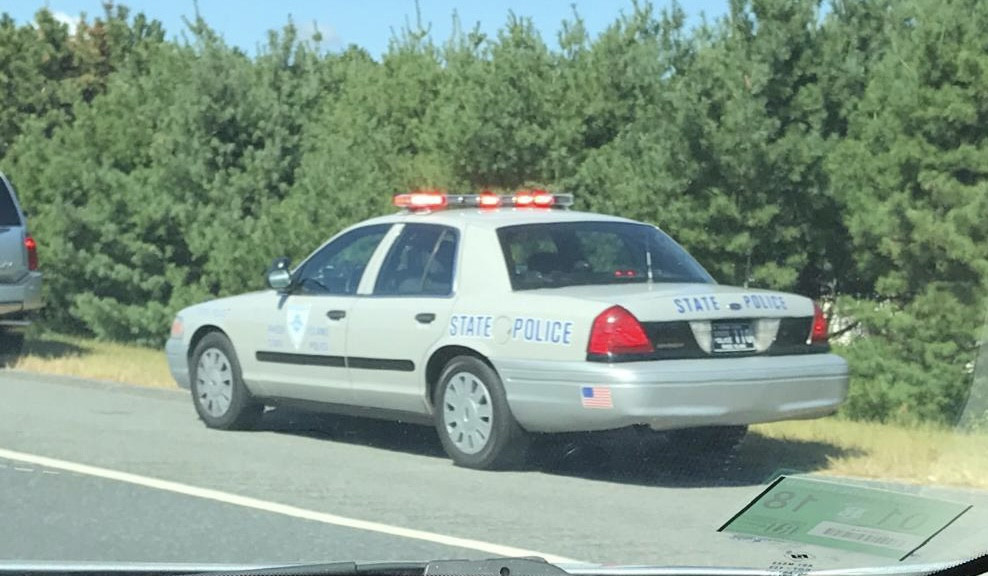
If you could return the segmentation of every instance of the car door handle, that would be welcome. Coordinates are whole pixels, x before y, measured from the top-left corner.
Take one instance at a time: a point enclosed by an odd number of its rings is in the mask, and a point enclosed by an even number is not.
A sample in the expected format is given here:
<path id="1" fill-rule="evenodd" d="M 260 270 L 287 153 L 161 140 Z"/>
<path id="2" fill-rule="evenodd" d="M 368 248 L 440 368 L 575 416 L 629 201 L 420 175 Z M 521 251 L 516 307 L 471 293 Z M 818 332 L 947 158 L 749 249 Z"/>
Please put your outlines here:
<path id="1" fill-rule="evenodd" d="M 329 310 L 326 315 L 330 320 L 339 320 L 345 318 L 346 314 L 346 310 Z"/>
<path id="2" fill-rule="evenodd" d="M 433 322 L 437 316 L 433 313 L 420 313 L 415 316 L 416 321 L 423 324 L 427 324 Z"/>

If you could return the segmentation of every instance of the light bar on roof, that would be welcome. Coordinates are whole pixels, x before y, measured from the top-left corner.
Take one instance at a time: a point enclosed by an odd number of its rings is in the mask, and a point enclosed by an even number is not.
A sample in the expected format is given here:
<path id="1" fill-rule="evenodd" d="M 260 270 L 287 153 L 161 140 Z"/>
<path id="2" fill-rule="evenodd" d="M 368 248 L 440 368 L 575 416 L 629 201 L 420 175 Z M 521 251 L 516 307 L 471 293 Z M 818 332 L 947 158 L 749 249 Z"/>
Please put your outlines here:
<path id="1" fill-rule="evenodd" d="M 504 207 L 525 208 L 569 208 L 573 202 L 573 196 L 569 194 L 557 194 L 541 189 L 520 190 L 513 194 L 498 194 L 486 190 L 478 194 L 461 195 L 449 194 L 434 190 L 418 191 L 394 196 L 393 203 L 396 207 L 414 211 L 419 210 L 432 210 L 446 208 L 456 208 L 477 207 L 483 209 L 495 209 Z"/>

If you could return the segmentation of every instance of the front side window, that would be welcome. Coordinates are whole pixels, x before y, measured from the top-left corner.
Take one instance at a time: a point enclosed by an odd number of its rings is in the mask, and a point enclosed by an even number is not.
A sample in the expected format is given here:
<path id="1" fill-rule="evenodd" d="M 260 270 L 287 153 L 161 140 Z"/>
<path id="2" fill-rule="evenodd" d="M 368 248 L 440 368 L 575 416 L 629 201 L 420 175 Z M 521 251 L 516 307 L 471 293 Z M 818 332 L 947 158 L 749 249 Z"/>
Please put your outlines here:
<path id="1" fill-rule="evenodd" d="M 713 279 L 691 256 L 668 236 L 656 228 L 643 224 L 597 221 L 517 225 L 500 228 L 498 233 L 513 289 L 520 290 L 585 285 L 660 282 L 711 283 Z"/>
<path id="2" fill-rule="evenodd" d="M 377 224 L 363 227 L 350 231 L 325 246 L 308 260 L 297 273 L 296 284 L 300 293 L 312 295 L 329 294 L 346 295 L 355 293 L 362 277 L 367 264 L 376 248 L 390 228 L 390 224 Z"/>
<path id="3" fill-rule="evenodd" d="M 454 229 L 443 226 L 419 224 L 408 224 L 390 250 L 381 268 L 374 291 L 375 295 L 412 295 L 445 296 L 452 292 L 452 288 L 457 239 L 457 235 Z"/>

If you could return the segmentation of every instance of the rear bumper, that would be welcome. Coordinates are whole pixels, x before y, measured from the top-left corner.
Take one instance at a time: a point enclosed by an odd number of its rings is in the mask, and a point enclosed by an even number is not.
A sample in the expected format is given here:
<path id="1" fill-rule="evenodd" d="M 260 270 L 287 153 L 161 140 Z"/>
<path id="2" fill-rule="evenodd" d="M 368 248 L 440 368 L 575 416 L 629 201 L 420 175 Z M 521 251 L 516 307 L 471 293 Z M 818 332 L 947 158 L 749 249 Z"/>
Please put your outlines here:
<path id="1" fill-rule="evenodd" d="M 190 389 L 190 379 L 187 356 L 187 349 L 182 339 L 171 338 L 166 341 L 165 351 L 167 363 L 172 376 L 181 388 Z"/>
<path id="2" fill-rule="evenodd" d="M 833 354 L 699 360 L 674 360 L 610 364 L 586 362 L 563 362 L 507 360 L 493 362 L 502 378 L 513 415 L 526 430 L 537 432 L 569 432 L 607 430 L 645 424 L 657 430 L 723 425 L 742 425 L 783 420 L 816 418 L 834 413 L 846 399 L 849 380 L 847 362 Z M 584 407 L 583 387 L 594 387 L 611 393 L 611 407 Z"/>
<path id="3" fill-rule="evenodd" d="M 16 283 L 8 284 L 0 284 L 0 326 L 21 326 L 26 323 L 21 316 L 27 313 L 43 308 L 42 293 L 42 272 L 30 272 Z"/>

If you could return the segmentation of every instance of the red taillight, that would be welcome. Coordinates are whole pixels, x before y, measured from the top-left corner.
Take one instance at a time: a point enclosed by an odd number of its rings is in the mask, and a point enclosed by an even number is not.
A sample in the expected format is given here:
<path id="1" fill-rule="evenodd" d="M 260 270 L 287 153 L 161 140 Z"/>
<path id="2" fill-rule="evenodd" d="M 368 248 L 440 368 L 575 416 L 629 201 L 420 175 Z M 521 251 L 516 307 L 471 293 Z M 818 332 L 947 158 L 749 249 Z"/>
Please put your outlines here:
<path id="1" fill-rule="evenodd" d="M 27 252 L 28 260 L 28 269 L 33 272 L 39 268 L 39 262 L 37 254 L 37 246 L 35 241 L 31 236 L 27 236 L 24 241 L 24 244 Z"/>
<path id="2" fill-rule="evenodd" d="M 447 199 L 446 195 L 438 191 L 424 191 L 395 195 L 393 199 L 393 204 L 397 207 L 401 208 L 414 209 L 441 208 L 447 205 Z"/>
<path id="3" fill-rule="evenodd" d="M 826 343 L 828 340 L 828 323 L 821 307 L 814 302 L 814 316 L 812 328 L 810 336 L 810 343 Z"/>
<path id="4" fill-rule="evenodd" d="M 653 346 L 638 320 L 627 310 L 619 305 L 609 308 L 596 317 L 592 326 L 588 348 L 588 354 L 599 355 L 645 354 L 653 352 Z"/>

